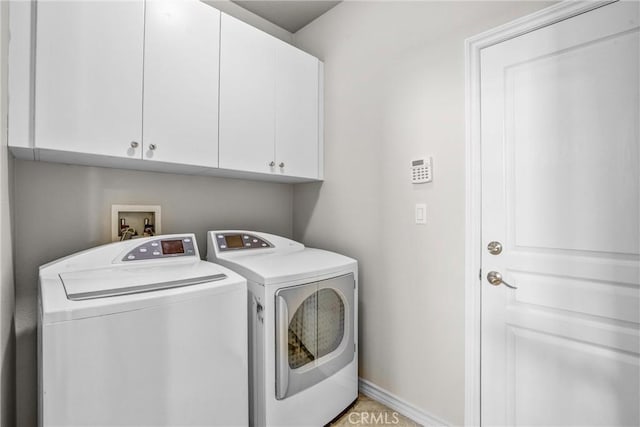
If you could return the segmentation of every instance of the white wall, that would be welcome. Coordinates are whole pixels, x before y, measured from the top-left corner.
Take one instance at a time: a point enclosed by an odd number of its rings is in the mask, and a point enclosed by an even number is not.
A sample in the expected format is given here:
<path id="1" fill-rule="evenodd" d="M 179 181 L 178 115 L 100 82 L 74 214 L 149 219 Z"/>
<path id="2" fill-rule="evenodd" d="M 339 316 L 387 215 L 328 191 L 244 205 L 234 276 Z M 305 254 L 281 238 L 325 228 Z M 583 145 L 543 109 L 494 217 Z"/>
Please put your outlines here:
<path id="1" fill-rule="evenodd" d="M 17 426 L 36 426 L 36 307 L 38 266 L 63 256 L 111 241 L 111 204 L 158 204 L 162 206 L 162 233 L 195 232 L 202 256 L 206 256 L 206 230 L 223 228 L 247 228 L 287 236 L 292 234 L 292 185 L 197 176 L 155 173 L 15 160 L 14 170 L 15 188 L 16 325 Z"/>
<path id="2" fill-rule="evenodd" d="M 227 14 L 251 25 L 267 33 L 288 43 L 292 43 L 293 36 L 290 32 L 274 24 L 246 9 L 245 9 L 229 0 L 202 0 L 203 2 L 212 6 Z"/>
<path id="3" fill-rule="evenodd" d="M 7 148 L 7 124 L 6 120 L 7 102 L 7 82 L 8 12 L 7 2 L 0 2 L 0 9 L 0 426 L 14 426 L 14 387 L 15 383 L 14 370 L 14 331 L 13 322 L 15 305 L 12 248 L 11 201 L 10 188 L 11 190 L 12 161 Z"/>
<path id="4" fill-rule="evenodd" d="M 325 183 L 294 186 L 294 237 L 309 245 L 340 251 L 360 260 L 360 376 L 433 415 L 457 425 L 464 422 L 464 164 L 464 39 L 549 5 L 542 2 L 473 2 L 343 2 L 294 35 L 294 43 L 325 61 Z M 411 159 L 427 155 L 434 156 L 434 183 L 412 186 L 409 177 Z M 414 225 L 414 204 L 420 202 L 427 203 L 427 225 Z"/>

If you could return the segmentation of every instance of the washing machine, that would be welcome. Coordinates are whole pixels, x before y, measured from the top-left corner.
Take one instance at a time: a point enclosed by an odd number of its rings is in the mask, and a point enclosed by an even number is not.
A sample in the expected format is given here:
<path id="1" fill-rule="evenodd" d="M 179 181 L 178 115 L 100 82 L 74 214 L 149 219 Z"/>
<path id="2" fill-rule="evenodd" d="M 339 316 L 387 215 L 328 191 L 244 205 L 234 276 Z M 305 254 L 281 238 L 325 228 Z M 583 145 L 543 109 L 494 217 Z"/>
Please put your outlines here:
<path id="1" fill-rule="evenodd" d="M 247 290 L 245 279 L 229 269 L 201 260 L 194 234 L 180 234 L 130 240 L 101 246 L 78 253 L 40 267 L 38 308 L 39 426 L 231 426 L 248 424 Z"/>
<path id="2" fill-rule="evenodd" d="M 356 400 L 358 391 L 357 362 L 358 358 L 357 309 L 358 292 L 357 263 L 354 259 L 324 250 L 307 248 L 300 243 L 278 236 L 252 231 L 221 230 L 208 232 L 208 261 L 223 265 L 245 277 L 248 282 L 250 393 L 250 426 L 321 426 L 327 424 Z"/>

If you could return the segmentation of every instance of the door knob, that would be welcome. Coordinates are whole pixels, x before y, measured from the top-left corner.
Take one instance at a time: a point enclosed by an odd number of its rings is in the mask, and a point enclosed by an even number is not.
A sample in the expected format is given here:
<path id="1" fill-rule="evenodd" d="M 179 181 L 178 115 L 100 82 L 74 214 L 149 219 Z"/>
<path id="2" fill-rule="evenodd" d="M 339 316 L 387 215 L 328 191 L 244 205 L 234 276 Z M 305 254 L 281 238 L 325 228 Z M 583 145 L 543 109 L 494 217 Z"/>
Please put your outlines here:
<path id="1" fill-rule="evenodd" d="M 135 141 L 131 141 L 130 144 L 131 148 L 135 148 L 134 149 L 138 147 L 139 145 L 139 143 Z"/>
<path id="2" fill-rule="evenodd" d="M 274 167 L 275 166 L 275 162 L 273 161 L 272 161 L 268 164 L 270 167 Z"/>
<path id="3" fill-rule="evenodd" d="M 152 151 L 156 149 L 157 148 L 156 144 L 150 144 L 149 146 L 149 150 L 153 150 Z"/>
<path id="4" fill-rule="evenodd" d="M 492 241 L 488 244 L 487 249 L 491 255 L 497 255 L 501 253 L 503 248 L 501 243 L 497 241 Z"/>
<path id="5" fill-rule="evenodd" d="M 517 287 L 511 285 L 504 281 L 501 274 L 498 272 L 494 271 L 490 271 L 487 275 L 487 279 L 491 285 L 496 286 L 500 286 L 498 285 L 503 284 L 508 287 L 512 289 L 517 289 Z"/>
<path id="6" fill-rule="evenodd" d="M 280 168 L 284 168 L 285 167 L 285 163 L 283 162 L 282 161 L 279 165 Z"/>

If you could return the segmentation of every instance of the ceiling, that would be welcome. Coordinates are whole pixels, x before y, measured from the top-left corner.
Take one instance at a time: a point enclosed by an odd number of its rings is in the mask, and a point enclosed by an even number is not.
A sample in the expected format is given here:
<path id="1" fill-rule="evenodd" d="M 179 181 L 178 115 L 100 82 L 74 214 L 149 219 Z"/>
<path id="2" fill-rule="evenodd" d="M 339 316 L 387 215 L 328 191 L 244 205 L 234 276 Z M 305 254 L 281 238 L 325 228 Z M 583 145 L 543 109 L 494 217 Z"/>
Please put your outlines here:
<path id="1" fill-rule="evenodd" d="M 292 33 L 296 32 L 318 17 L 337 5 L 341 1 L 309 0 L 286 0 L 282 1 L 262 0 L 232 0 L 232 2 L 254 13 L 255 14 Z"/>

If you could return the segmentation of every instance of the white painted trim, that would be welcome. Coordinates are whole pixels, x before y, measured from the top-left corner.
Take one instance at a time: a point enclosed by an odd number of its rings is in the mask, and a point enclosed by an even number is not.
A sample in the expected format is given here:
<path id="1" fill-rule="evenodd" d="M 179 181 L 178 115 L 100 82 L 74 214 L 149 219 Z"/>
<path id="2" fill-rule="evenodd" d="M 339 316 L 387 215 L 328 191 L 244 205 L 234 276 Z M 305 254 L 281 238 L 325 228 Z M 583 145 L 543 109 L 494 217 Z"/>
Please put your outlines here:
<path id="1" fill-rule="evenodd" d="M 403 415 L 424 426 L 449 426 L 450 424 L 407 402 L 395 395 L 365 379 L 359 378 L 359 391 L 363 394 L 381 403 Z"/>
<path id="2" fill-rule="evenodd" d="M 465 43 L 465 74 L 466 172 L 465 255 L 465 426 L 479 426 L 481 422 L 480 412 L 481 392 L 481 298 L 480 277 L 482 245 L 481 226 L 481 185 L 480 116 L 480 51 L 488 47 L 614 2 L 613 0 L 597 1 L 577 1 L 567 0 L 467 39 Z"/>

